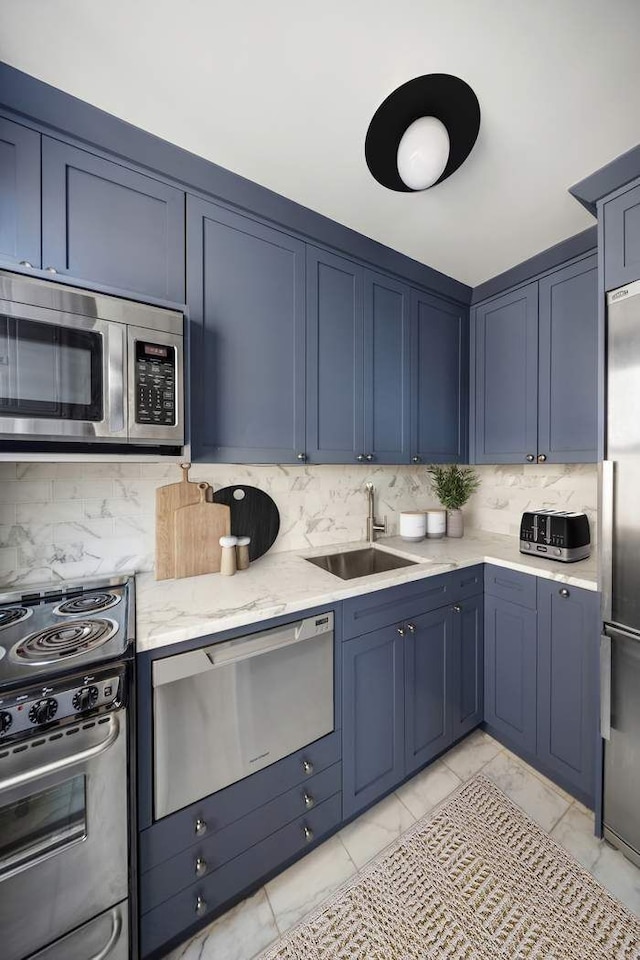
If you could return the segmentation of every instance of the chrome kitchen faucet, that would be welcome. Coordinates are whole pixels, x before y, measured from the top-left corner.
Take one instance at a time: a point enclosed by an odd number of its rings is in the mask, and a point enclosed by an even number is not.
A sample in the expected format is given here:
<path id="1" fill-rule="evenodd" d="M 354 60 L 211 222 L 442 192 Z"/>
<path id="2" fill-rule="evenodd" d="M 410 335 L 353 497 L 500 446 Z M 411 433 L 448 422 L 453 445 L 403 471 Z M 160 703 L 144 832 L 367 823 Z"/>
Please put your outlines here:
<path id="1" fill-rule="evenodd" d="M 367 492 L 368 505 L 367 526 L 367 540 L 370 544 L 374 542 L 376 533 L 387 533 L 387 520 L 386 515 L 382 522 L 375 520 L 374 511 L 374 486 L 372 482 L 368 482 L 364 485 Z"/>

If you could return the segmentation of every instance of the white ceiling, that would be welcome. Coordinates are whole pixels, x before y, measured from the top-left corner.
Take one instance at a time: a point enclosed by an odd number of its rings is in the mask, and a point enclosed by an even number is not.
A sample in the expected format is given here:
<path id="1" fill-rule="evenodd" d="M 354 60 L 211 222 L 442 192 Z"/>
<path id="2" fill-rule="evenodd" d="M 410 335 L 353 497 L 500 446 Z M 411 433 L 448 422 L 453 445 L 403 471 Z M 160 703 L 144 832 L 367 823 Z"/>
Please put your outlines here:
<path id="1" fill-rule="evenodd" d="M 469 284 L 477 284 L 595 222 L 567 192 L 568 187 L 640 141 L 640 4 L 635 0 L 381 0 L 242 0 L 107 0 L 0 0 L 0 59 L 105 110 L 264 185 Z M 446 182 L 422 194 L 399 194 L 378 186 L 364 162 L 364 139 L 370 118 L 381 101 L 407 79 L 433 71 L 459 75 L 475 89 L 483 111 L 479 139 L 466 164 Z"/>

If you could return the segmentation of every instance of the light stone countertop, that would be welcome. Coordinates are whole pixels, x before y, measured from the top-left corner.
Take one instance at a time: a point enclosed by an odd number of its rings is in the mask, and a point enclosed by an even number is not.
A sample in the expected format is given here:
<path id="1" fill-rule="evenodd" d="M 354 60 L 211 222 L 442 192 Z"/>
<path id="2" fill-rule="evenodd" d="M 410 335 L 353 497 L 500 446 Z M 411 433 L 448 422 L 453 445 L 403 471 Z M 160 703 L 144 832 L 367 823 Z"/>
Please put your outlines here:
<path id="1" fill-rule="evenodd" d="M 171 644 L 253 624 L 275 617 L 304 610 L 460 568 L 486 562 L 586 589 L 597 591 L 597 563 L 595 553 L 587 560 L 566 564 L 520 554 L 517 540 L 509 536 L 471 530 L 461 539 L 426 540 L 413 543 L 394 537 L 378 540 L 375 547 L 418 561 L 417 565 L 345 581 L 308 562 L 303 558 L 367 547 L 366 543 L 348 543 L 325 548 L 267 554 L 244 571 L 232 577 L 211 574 L 186 579 L 156 581 L 152 572 L 136 576 L 137 652 L 150 651 Z"/>

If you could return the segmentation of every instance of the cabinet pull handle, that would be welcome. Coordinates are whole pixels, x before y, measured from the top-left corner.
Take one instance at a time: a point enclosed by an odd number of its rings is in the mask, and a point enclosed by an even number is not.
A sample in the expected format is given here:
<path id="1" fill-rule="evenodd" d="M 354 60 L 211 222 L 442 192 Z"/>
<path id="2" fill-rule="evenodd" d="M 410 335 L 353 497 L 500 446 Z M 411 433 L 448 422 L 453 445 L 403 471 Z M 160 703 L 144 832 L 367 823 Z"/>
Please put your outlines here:
<path id="1" fill-rule="evenodd" d="M 196 899 L 195 909 L 195 913 L 199 916 L 203 915 L 207 910 L 207 904 L 203 897 L 198 895 Z"/>
<path id="2" fill-rule="evenodd" d="M 205 875 L 207 871 L 207 865 L 206 861 L 202 858 L 198 857 L 195 862 L 195 873 L 196 877 L 201 877 Z"/>
<path id="3" fill-rule="evenodd" d="M 195 835 L 200 836 L 207 832 L 207 824 L 204 819 L 198 818 L 195 824 Z"/>
<path id="4" fill-rule="evenodd" d="M 372 462 L 374 459 L 374 455 L 370 453 L 368 453 L 367 455 L 366 453 L 365 460 L 368 462 Z"/>
<path id="5" fill-rule="evenodd" d="M 57 274 L 58 272 L 56 268 L 52 266 L 49 266 L 45 268 L 45 272 L 48 272 L 52 274 Z"/>
<path id="6" fill-rule="evenodd" d="M 306 454 L 303 452 L 299 452 L 297 455 L 297 460 L 302 462 L 306 461 Z"/>
<path id="7" fill-rule="evenodd" d="M 397 633 L 402 637 L 404 637 L 405 633 L 405 628 L 403 627 L 397 627 Z"/>
<path id="8" fill-rule="evenodd" d="M 33 264 L 27 260 L 22 260 L 18 263 L 22 266 L 33 269 Z"/>
<path id="9" fill-rule="evenodd" d="M 305 774 L 309 775 L 313 773 L 313 764 L 305 758 L 302 762 L 302 767 Z"/>
<path id="10" fill-rule="evenodd" d="M 526 456 L 526 460 L 529 462 L 534 462 L 535 458 L 533 454 L 527 454 Z"/>
<path id="11" fill-rule="evenodd" d="M 539 454 L 537 458 L 537 463 L 542 463 L 546 462 L 547 458 L 545 454 Z"/>
<path id="12" fill-rule="evenodd" d="M 355 459 L 356 459 L 357 462 L 364 462 L 365 460 L 365 455 L 363 454 L 358 454 Z"/>
<path id="13" fill-rule="evenodd" d="M 412 634 L 414 634 L 416 629 L 414 624 L 413 623 L 409 623 L 406 625 L 406 629 Z"/>
<path id="14" fill-rule="evenodd" d="M 416 455 L 411 458 L 412 459 L 412 463 L 416 464 L 420 463 L 422 458 L 418 455 Z"/>
<path id="15" fill-rule="evenodd" d="M 568 598 L 570 595 L 570 591 L 566 588 L 561 588 L 559 591 L 559 595 L 563 598 Z"/>
<path id="16" fill-rule="evenodd" d="M 462 606 L 459 604 L 454 604 L 453 607 L 453 611 L 456 613 L 461 613 L 462 611 Z"/>
<path id="17" fill-rule="evenodd" d="M 305 841 L 309 843 L 313 840 L 314 836 L 312 829 L 308 826 L 304 824 L 303 830 Z"/>
<path id="18" fill-rule="evenodd" d="M 315 800 L 313 796 L 306 792 L 303 795 L 303 801 L 306 808 L 310 809 L 315 806 Z"/>

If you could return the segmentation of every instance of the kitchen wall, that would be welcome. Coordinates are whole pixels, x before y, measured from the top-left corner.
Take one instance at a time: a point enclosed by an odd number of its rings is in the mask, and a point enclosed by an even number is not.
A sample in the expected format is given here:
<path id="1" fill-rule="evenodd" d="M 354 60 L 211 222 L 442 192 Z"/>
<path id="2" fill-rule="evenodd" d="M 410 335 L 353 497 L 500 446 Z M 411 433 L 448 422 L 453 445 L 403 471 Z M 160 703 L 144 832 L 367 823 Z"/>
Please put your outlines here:
<path id="1" fill-rule="evenodd" d="M 4 584 L 75 578 L 120 571 L 149 570 L 153 568 L 155 487 L 181 478 L 176 465 L 128 463 L 53 464 L 43 463 L 0 463 L 0 582 Z M 217 488 L 234 483 L 252 484 L 270 493 L 281 512 L 281 532 L 272 550 L 300 549 L 364 539 L 366 507 L 363 485 L 368 478 L 376 484 L 376 515 L 388 515 L 390 533 L 396 533 L 398 511 L 436 506 L 425 467 L 272 466 L 197 465 L 191 472 L 191 480 L 207 480 Z M 465 510 L 467 526 L 516 536 L 522 511 L 529 507 L 587 510 L 595 532 L 597 473 L 595 465 L 537 465 L 476 467 L 482 484 Z"/>

